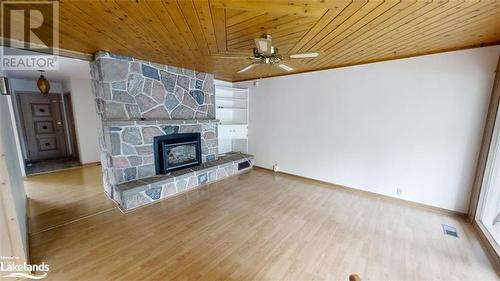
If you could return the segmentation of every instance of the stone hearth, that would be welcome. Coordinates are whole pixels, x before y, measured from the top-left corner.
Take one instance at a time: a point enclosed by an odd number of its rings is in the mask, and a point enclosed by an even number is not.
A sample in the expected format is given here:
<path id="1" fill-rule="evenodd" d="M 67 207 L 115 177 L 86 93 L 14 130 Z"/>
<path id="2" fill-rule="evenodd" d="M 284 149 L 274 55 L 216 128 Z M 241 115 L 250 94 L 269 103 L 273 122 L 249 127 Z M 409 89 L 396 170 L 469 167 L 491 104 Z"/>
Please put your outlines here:
<path id="1" fill-rule="evenodd" d="M 124 183 L 116 185 L 114 193 L 116 201 L 120 204 L 121 210 L 125 212 L 170 197 L 225 178 L 229 176 L 249 170 L 252 166 L 253 156 L 239 153 L 232 153 L 224 156 L 215 161 L 210 161 L 198 166 L 180 170 L 164 175 L 160 175 Z"/>

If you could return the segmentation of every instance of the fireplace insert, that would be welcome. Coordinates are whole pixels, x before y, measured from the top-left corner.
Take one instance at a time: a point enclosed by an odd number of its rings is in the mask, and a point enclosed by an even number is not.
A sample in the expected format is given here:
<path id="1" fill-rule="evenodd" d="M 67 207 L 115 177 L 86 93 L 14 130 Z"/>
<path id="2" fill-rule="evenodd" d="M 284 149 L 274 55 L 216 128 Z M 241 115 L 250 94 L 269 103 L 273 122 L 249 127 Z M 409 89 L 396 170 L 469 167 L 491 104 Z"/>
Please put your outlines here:
<path id="1" fill-rule="evenodd" d="M 201 164 L 201 137 L 200 133 L 184 133 L 182 134 L 177 134 L 158 136 L 153 138 L 156 174 L 165 174 L 177 170 L 194 166 Z"/>

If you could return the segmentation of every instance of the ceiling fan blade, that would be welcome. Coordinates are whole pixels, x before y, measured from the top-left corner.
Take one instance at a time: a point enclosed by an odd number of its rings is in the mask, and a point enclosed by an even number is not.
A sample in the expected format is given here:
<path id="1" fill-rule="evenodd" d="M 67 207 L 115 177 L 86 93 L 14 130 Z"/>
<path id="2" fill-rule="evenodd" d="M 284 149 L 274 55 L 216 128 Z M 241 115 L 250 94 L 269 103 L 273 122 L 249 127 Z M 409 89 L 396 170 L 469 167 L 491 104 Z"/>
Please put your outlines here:
<path id="1" fill-rule="evenodd" d="M 264 53 L 266 54 L 271 53 L 272 41 L 272 39 L 270 35 L 265 35 L 264 37 L 260 38 L 256 38 L 254 39 L 257 49 L 259 52 L 260 53 Z"/>
<path id="2" fill-rule="evenodd" d="M 242 56 L 216 56 L 218 55 L 214 56 L 212 55 L 211 57 L 218 59 L 254 59 L 254 57 Z"/>
<path id="3" fill-rule="evenodd" d="M 251 54 L 244 52 L 239 52 L 241 53 L 235 52 L 231 52 L 233 53 L 214 53 L 210 54 L 211 57 L 218 58 L 247 58 L 252 56 Z"/>
<path id="4" fill-rule="evenodd" d="M 306 53 L 301 53 L 293 54 L 289 55 L 290 58 L 295 59 L 310 58 L 314 58 L 319 56 L 319 53 L 317 52 L 308 52 Z"/>
<path id="5" fill-rule="evenodd" d="M 256 66 L 256 64 L 251 64 L 247 66 L 238 71 L 237 73 L 242 73 L 247 71 Z"/>
<path id="6" fill-rule="evenodd" d="M 288 72 L 294 70 L 293 68 L 287 65 L 283 64 L 277 64 L 278 67 Z"/>

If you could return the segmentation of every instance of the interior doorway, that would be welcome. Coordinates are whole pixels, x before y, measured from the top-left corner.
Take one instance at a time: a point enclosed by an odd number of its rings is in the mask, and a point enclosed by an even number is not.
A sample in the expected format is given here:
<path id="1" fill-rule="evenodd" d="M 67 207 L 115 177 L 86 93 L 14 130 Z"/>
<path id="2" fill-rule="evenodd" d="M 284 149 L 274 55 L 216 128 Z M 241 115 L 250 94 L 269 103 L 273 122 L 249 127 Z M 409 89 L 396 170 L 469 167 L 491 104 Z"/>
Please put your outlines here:
<path id="1" fill-rule="evenodd" d="M 49 160 L 65 158 L 69 155 L 66 147 L 65 132 L 63 124 L 61 100 L 61 95 L 57 94 L 49 94 L 45 95 L 38 93 L 17 93 L 20 114 L 22 127 L 24 132 L 27 150 L 26 156 L 27 163 L 34 163 L 45 160 Z"/>
<path id="2" fill-rule="evenodd" d="M 52 93 L 45 95 L 33 92 L 15 92 L 19 118 L 19 124 L 21 125 L 25 151 L 25 164 L 26 174 L 30 175 L 68 168 L 80 165 L 77 156 L 77 148 L 73 118 L 71 99 L 68 92 L 66 96 L 60 93 Z"/>

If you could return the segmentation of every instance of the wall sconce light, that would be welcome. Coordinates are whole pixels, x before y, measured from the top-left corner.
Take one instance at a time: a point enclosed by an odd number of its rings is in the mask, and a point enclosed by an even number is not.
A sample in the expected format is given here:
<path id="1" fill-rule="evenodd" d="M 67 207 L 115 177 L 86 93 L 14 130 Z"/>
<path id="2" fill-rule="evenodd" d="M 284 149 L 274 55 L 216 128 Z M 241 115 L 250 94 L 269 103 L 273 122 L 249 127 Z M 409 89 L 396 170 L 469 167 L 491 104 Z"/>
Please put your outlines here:
<path id="1" fill-rule="evenodd" d="M 0 94 L 3 95 L 10 95 L 9 87 L 8 82 L 8 81 L 7 77 L 0 77 Z"/>
<path id="2" fill-rule="evenodd" d="M 49 93 L 50 87 L 50 85 L 49 81 L 45 78 L 43 74 L 44 72 L 43 70 L 39 70 L 39 71 L 41 74 L 37 82 L 37 86 L 41 93 L 45 95 Z"/>

